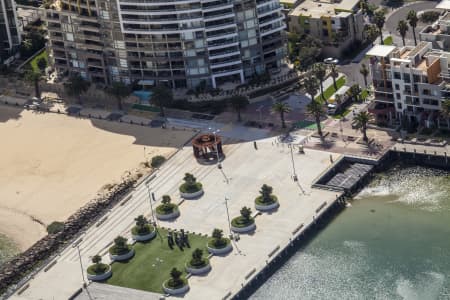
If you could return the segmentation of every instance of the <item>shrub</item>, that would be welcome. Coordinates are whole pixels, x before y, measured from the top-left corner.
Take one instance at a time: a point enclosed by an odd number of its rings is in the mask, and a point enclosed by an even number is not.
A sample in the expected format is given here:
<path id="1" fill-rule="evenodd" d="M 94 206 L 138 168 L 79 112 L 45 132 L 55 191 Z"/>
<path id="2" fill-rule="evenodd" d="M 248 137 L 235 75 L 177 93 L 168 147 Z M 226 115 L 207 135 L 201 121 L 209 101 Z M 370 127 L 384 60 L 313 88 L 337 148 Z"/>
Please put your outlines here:
<path id="1" fill-rule="evenodd" d="M 244 206 L 240 211 L 241 216 L 244 220 L 249 221 L 251 217 L 251 209 L 249 208 Z"/>
<path id="2" fill-rule="evenodd" d="M 148 224 L 148 220 L 142 215 L 141 215 L 136 218 L 135 217 L 136 225 L 136 226 L 132 228 L 132 234 L 135 235 L 145 235 L 151 232 L 154 228 Z"/>
<path id="3" fill-rule="evenodd" d="M 177 207 L 177 205 L 172 203 L 171 204 L 171 200 L 170 196 L 166 195 L 165 194 L 162 198 L 162 204 L 157 207 L 156 209 L 157 213 L 162 214 L 169 214 L 173 212 Z"/>
<path id="4" fill-rule="evenodd" d="M 183 179 L 185 182 L 179 187 L 180 192 L 185 193 L 193 193 L 201 190 L 202 188 L 202 184 L 196 181 L 196 179 L 192 174 L 188 173 L 186 173 Z"/>
<path id="5" fill-rule="evenodd" d="M 46 229 L 49 234 L 55 234 L 62 231 L 64 228 L 64 224 L 63 222 L 55 221 L 48 225 Z"/>
<path id="6" fill-rule="evenodd" d="M 212 238 L 208 243 L 209 246 L 213 248 L 223 248 L 230 242 L 229 239 L 223 237 L 223 230 L 218 229 L 214 229 L 212 234 Z"/>
<path id="7" fill-rule="evenodd" d="M 245 227 L 249 225 L 254 223 L 254 219 L 251 216 L 251 209 L 247 207 L 244 206 L 240 211 L 240 213 L 241 215 L 233 219 L 232 222 L 231 222 L 234 227 Z"/>
<path id="8" fill-rule="evenodd" d="M 427 12 L 423 12 L 420 17 L 420 20 L 425 23 L 432 23 L 436 21 L 439 17 L 440 16 L 440 12 L 434 11 L 425 11 Z"/>
<path id="9" fill-rule="evenodd" d="M 197 248 L 193 251 L 192 256 L 192 258 L 189 263 L 189 265 L 195 268 L 199 268 L 204 266 L 206 265 L 208 261 L 205 259 L 203 259 L 203 252 L 201 249 Z"/>
<path id="10" fill-rule="evenodd" d="M 94 255 L 96 256 L 92 257 L 92 261 L 94 264 L 89 267 L 87 271 L 88 271 L 89 274 L 96 275 L 105 273 L 108 269 L 108 265 L 104 264 L 101 263 L 102 259 L 103 258 L 99 255 Z"/>
<path id="11" fill-rule="evenodd" d="M 151 164 L 152 167 L 155 168 L 159 168 L 165 161 L 166 160 L 165 157 L 159 155 L 157 156 L 152 157 Z"/>

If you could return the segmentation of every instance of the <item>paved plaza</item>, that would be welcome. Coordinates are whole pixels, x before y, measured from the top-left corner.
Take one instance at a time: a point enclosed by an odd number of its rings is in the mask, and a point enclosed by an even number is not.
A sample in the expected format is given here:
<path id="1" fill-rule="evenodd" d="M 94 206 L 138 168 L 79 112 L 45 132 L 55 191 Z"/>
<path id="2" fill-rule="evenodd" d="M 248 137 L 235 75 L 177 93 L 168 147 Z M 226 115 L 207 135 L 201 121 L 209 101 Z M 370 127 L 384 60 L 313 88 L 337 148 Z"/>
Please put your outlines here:
<path id="1" fill-rule="evenodd" d="M 312 222 L 316 209 L 326 201 L 329 206 L 337 196 L 335 192 L 312 189 L 311 182 L 331 164 L 330 155 L 336 160 L 338 155 L 306 148 L 306 154 L 292 153 L 299 183 L 293 181 L 291 151 L 286 144 L 275 142 L 276 138 L 272 137 L 257 141 L 257 151 L 252 142 L 242 142 L 225 138 L 223 169 L 219 170 L 216 165 L 200 165 L 194 160 L 190 146 L 184 147 L 157 172 L 153 179 L 148 178 L 150 191 L 156 194 L 158 205 L 162 195 L 169 194 L 175 203 L 181 201 L 178 190 L 185 172 L 191 172 L 203 185 L 205 194 L 197 200 L 185 200 L 180 206 L 181 216 L 176 220 L 169 222 L 158 221 L 160 226 L 184 229 L 189 231 L 210 235 L 214 228 L 220 228 L 229 233 L 225 202 L 225 197 L 229 198 L 228 205 L 231 218 L 236 217 L 243 206 L 250 206 L 254 212 L 254 199 L 263 183 L 272 185 L 281 205 L 276 212 L 262 214 L 256 217 L 257 230 L 250 235 L 240 235 L 240 240 L 234 244 L 234 250 L 228 256 L 211 258 L 212 271 L 206 276 L 194 276 L 189 279 L 190 291 L 183 297 L 187 299 L 221 299 L 229 293 L 234 294 L 252 277 L 245 277 L 252 269 L 261 270 L 269 258 L 268 254 L 278 245 L 282 248 L 289 243 L 294 231 L 301 223 L 307 224 Z M 115 237 L 119 235 L 130 237 L 130 229 L 134 224 L 134 218 L 142 213 L 150 217 L 150 206 L 147 188 L 141 183 L 132 193 L 131 198 L 118 205 L 107 214 L 107 219 L 98 226 L 92 226 L 81 236 L 82 240 L 79 246 L 84 269 L 90 264 L 90 258 L 97 254 L 103 255 L 106 262 L 108 248 Z M 10 299 L 67 299 L 82 286 L 81 272 L 76 248 L 69 246 L 56 259 L 56 264 L 46 271 L 41 271 L 29 283 L 29 287 L 19 295 L 15 295 Z M 91 299 L 104 299 L 109 287 L 105 285 L 100 288 L 92 288 L 89 292 Z M 121 295 L 113 292 L 108 299 L 119 299 Z M 296 136 L 293 143 L 301 142 L 302 137 Z M 78 299 L 87 299 L 85 294 Z M 224 136 L 227 128 L 222 128 Z"/>

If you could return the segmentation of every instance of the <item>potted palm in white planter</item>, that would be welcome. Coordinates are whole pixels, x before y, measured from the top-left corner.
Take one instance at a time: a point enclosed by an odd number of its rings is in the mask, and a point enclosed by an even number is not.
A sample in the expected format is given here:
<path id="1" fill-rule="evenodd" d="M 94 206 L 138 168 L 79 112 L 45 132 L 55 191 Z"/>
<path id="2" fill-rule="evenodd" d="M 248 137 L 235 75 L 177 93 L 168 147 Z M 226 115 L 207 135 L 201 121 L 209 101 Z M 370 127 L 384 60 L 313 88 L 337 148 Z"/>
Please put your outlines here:
<path id="1" fill-rule="evenodd" d="M 189 289 L 188 281 L 184 278 L 181 277 L 182 273 L 182 272 L 175 268 L 173 268 L 170 273 L 171 278 L 167 280 L 163 283 L 163 289 L 165 293 L 172 295 L 178 295 L 186 293 Z"/>
<path id="2" fill-rule="evenodd" d="M 116 261 L 122 261 L 130 259 L 134 254 L 134 249 L 127 243 L 127 239 L 121 236 L 119 236 L 114 240 L 114 244 L 113 246 L 109 248 L 109 252 L 111 260 Z"/>
<path id="3" fill-rule="evenodd" d="M 198 248 L 193 251 L 192 255 L 192 259 L 185 264 L 186 270 L 187 272 L 192 274 L 195 275 L 199 275 L 204 274 L 210 271 L 211 267 L 208 259 L 203 257 L 203 251 Z"/>
<path id="4" fill-rule="evenodd" d="M 207 248 L 210 253 L 216 255 L 221 255 L 229 253 L 233 249 L 230 239 L 223 237 L 223 231 L 219 229 L 214 229 L 212 234 L 212 238 L 208 240 L 207 244 Z"/>
<path id="5" fill-rule="evenodd" d="M 177 204 L 171 203 L 171 199 L 169 195 L 164 195 L 162 198 L 162 204 L 156 207 L 156 217 L 160 220 L 168 220 L 173 219 L 179 216 L 180 214 L 179 209 Z"/>
<path id="6" fill-rule="evenodd" d="M 102 259 L 100 255 L 95 255 L 92 259 L 93 265 L 89 266 L 87 270 L 87 277 L 89 280 L 96 281 L 101 281 L 105 280 L 111 276 L 112 274 L 111 267 L 110 265 L 101 263 Z"/>
<path id="7" fill-rule="evenodd" d="M 253 217 L 251 217 L 251 209 L 247 207 L 244 206 L 240 211 L 241 215 L 232 219 L 231 224 L 231 229 L 233 232 L 240 233 L 245 233 L 253 231 L 256 229 L 255 221 Z"/>
<path id="8" fill-rule="evenodd" d="M 192 174 L 188 173 L 186 173 L 183 179 L 184 183 L 179 187 L 180 195 L 183 198 L 187 199 L 191 199 L 199 197 L 204 194 L 203 193 L 202 185 L 201 183 L 196 181 L 196 179 Z"/>
<path id="9" fill-rule="evenodd" d="M 272 194 L 273 189 L 272 187 L 265 184 L 264 183 L 259 192 L 260 194 L 259 196 L 255 198 L 255 208 L 259 211 L 270 211 L 275 209 L 279 207 L 279 203 L 277 198 L 276 196 Z"/>
<path id="10" fill-rule="evenodd" d="M 132 238 L 136 241 L 147 241 L 155 237 L 156 233 L 155 227 L 151 225 L 146 218 L 142 215 L 141 215 L 136 218 L 135 217 L 136 224 L 131 230 L 132 234 Z"/>

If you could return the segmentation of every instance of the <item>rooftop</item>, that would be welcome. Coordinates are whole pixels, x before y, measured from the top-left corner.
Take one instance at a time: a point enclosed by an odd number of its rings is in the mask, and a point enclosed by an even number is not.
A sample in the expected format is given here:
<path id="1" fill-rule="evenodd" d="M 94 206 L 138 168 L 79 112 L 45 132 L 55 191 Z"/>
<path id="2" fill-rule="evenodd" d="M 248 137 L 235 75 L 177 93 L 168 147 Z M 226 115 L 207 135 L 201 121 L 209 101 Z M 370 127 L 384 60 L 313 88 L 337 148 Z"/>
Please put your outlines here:
<path id="1" fill-rule="evenodd" d="M 444 0 L 440 2 L 436 7 L 436 8 L 441 9 L 450 10 L 450 0 Z"/>
<path id="2" fill-rule="evenodd" d="M 389 56 L 396 48 L 395 46 L 389 45 L 376 45 L 371 49 L 367 52 L 367 54 L 368 56 L 385 57 Z"/>
<path id="3" fill-rule="evenodd" d="M 296 16 L 308 16 L 314 18 L 319 18 L 323 16 L 330 16 L 339 14 L 341 12 L 353 12 L 358 5 L 361 0 L 343 0 L 339 1 L 329 0 L 322 0 L 318 1 L 310 0 L 306 0 L 299 5 L 289 14 Z"/>

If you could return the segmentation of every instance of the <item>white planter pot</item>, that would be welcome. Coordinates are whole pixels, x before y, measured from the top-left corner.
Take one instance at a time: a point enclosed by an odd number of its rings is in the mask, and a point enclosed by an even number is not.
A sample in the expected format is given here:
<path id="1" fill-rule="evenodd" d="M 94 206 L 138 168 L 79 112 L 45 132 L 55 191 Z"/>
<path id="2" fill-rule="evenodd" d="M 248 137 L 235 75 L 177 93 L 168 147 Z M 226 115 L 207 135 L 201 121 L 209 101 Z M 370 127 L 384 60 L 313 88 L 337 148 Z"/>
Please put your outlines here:
<path id="1" fill-rule="evenodd" d="M 251 224 L 245 227 L 237 227 L 231 226 L 231 230 L 236 233 L 247 233 L 255 230 L 256 228 L 256 224 L 254 223 Z"/>
<path id="2" fill-rule="evenodd" d="M 180 192 L 180 196 L 185 199 L 191 199 L 199 197 L 204 193 L 203 189 L 202 189 L 198 191 L 193 193 L 186 193 Z"/>
<path id="3" fill-rule="evenodd" d="M 113 261 L 122 261 L 130 259 L 134 254 L 134 249 L 131 249 L 128 253 L 120 255 L 112 255 L 110 252 L 110 259 Z"/>
<path id="4" fill-rule="evenodd" d="M 105 280 L 111 276 L 112 274 L 111 266 L 107 266 L 109 267 L 107 271 L 105 273 L 96 275 L 92 275 L 88 273 L 87 272 L 87 276 L 88 280 L 95 281 L 101 281 Z"/>
<path id="5" fill-rule="evenodd" d="M 169 214 L 160 214 L 156 213 L 156 215 L 157 219 L 162 220 L 168 220 L 176 218 L 180 215 L 180 213 L 178 209 Z"/>
<path id="6" fill-rule="evenodd" d="M 279 207 L 279 202 L 277 201 L 273 203 L 268 205 L 259 205 L 255 203 L 255 209 L 259 211 L 270 211 L 275 209 Z"/>
<path id="7" fill-rule="evenodd" d="M 141 241 L 139 242 L 146 241 L 147 241 L 153 238 L 156 234 L 156 230 L 153 230 L 153 231 L 145 235 L 132 235 L 132 238 L 136 241 Z"/>
<path id="8" fill-rule="evenodd" d="M 163 285 L 163 289 L 165 293 L 172 295 L 178 295 L 186 293 L 189 289 L 189 285 L 187 283 L 185 286 L 175 289 L 171 288 L 166 286 L 166 282 L 164 282 Z"/>
<path id="9" fill-rule="evenodd" d="M 215 255 L 221 255 L 226 254 L 232 251 L 233 248 L 231 242 L 228 244 L 223 248 L 214 248 L 210 247 L 207 245 L 208 252 Z"/>
<path id="10" fill-rule="evenodd" d="M 189 267 L 186 263 L 185 266 L 187 272 L 192 274 L 193 275 L 201 275 L 206 273 L 210 271 L 211 270 L 211 266 L 209 263 L 203 267 L 199 268 L 197 268 Z"/>

